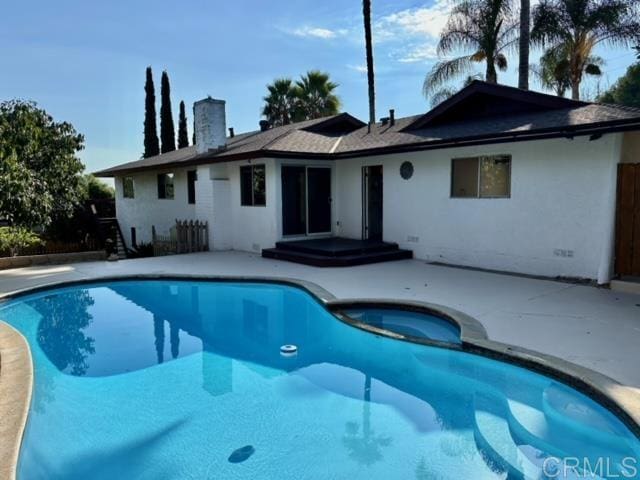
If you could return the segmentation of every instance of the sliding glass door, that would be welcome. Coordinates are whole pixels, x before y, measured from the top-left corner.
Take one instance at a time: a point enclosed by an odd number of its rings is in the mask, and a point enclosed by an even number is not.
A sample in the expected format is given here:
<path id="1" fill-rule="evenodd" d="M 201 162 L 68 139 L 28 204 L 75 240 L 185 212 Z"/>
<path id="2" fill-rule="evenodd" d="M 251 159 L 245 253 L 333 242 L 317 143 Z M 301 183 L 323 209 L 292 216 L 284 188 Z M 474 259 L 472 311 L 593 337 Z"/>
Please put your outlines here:
<path id="1" fill-rule="evenodd" d="M 282 200 L 283 236 L 326 234 L 331 232 L 331 169 L 327 167 L 283 166 L 281 175 L 282 181 Z"/>

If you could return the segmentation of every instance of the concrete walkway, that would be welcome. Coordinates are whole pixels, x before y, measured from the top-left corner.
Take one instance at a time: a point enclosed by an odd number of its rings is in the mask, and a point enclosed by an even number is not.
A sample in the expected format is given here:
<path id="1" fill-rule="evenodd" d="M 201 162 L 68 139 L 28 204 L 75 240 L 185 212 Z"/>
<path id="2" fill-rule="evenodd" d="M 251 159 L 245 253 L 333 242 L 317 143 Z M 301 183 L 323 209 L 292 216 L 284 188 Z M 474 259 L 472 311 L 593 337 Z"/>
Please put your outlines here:
<path id="1" fill-rule="evenodd" d="M 640 389 L 640 296 L 586 286 L 431 265 L 417 260 L 409 260 L 345 268 L 317 268 L 262 258 L 255 254 L 236 252 L 216 252 L 122 261 L 81 263 L 70 265 L 33 267 L 0 271 L 0 292 L 4 293 L 51 282 L 131 273 L 167 273 L 248 276 L 277 276 L 302 279 L 316 283 L 340 298 L 370 297 L 375 298 L 409 299 L 437 303 L 457 309 L 474 317 L 483 323 L 491 339 L 553 355 L 605 374 L 628 386 Z"/>

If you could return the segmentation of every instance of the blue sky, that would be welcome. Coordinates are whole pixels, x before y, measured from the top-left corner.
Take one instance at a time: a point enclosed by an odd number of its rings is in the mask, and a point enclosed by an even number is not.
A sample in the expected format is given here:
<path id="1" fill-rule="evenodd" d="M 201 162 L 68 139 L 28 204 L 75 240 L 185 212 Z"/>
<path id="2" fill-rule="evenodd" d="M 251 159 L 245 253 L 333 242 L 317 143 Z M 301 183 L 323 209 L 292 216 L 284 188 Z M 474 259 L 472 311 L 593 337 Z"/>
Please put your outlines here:
<path id="1" fill-rule="evenodd" d="M 158 100 L 160 73 L 166 69 L 171 79 L 173 110 L 177 122 L 178 101 L 185 100 L 190 118 L 192 102 L 208 95 L 227 100 L 227 123 L 239 132 L 256 129 L 266 84 L 279 75 L 295 77 L 311 68 L 327 71 L 340 85 L 338 92 L 345 110 L 361 118 L 367 118 L 367 96 L 360 0 L 237 0 L 232 2 L 193 0 L 185 1 L 112 0 L 99 2 L 83 0 L 5 2 L 0 22 L 0 100 L 19 98 L 35 100 L 58 120 L 70 121 L 86 138 L 86 149 L 81 155 L 90 171 L 139 158 L 142 153 L 145 67 L 153 66 Z M 428 105 L 421 93 L 423 77 L 435 60 L 435 41 L 449 9 L 448 0 L 422 1 L 396 0 L 373 0 L 378 118 L 393 107 L 398 117 L 427 111 Z M 600 87 L 605 88 L 621 75 L 634 58 L 632 50 L 598 49 L 607 62 Z M 501 83 L 516 84 L 517 59 L 514 52 L 508 72 L 500 76 Z M 594 92 L 598 85 L 592 81 L 586 88 Z M 535 51 L 531 61 L 537 60 L 539 53 Z"/>

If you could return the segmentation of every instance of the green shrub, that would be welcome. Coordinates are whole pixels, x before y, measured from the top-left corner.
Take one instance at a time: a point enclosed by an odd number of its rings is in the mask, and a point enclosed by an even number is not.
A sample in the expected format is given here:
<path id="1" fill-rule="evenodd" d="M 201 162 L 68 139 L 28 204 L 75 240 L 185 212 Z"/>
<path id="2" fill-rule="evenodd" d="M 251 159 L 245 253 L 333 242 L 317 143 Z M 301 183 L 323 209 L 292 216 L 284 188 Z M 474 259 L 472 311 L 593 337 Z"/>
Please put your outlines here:
<path id="1" fill-rule="evenodd" d="M 20 254 L 23 249 L 43 244 L 41 239 L 34 232 L 22 227 L 0 227 L 0 252 L 4 251 L 8 251 L 12 257 Z"/>

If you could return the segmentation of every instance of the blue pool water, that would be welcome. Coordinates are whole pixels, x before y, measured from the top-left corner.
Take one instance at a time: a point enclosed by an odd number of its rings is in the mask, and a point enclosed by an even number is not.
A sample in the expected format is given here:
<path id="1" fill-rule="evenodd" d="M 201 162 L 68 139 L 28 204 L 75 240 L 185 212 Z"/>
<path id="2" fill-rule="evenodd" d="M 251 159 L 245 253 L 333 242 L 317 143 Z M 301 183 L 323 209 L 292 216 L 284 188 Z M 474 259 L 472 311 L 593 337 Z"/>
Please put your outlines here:
<path id="1" fill-rule="evenodd" d="M 587 397 L 554 380 L 512 365 L 457 351 L 408 343 L 374 335 L 338 321 L 302 289 L 273 284 L 223 283 L 152 280 L 100 283 L 52 290 L 20 298 L 0 306 L 0 317 L 23 333 L 31 346 L 35 367 L 34 395 L 19 464 L 19 479 L 367 479 L 543 479 L 542 465 L 546 465 L 549 478 L 584 478 L 584 463 L 604 459 L 597 473 L 602 478 L 639 478 L 634 468 L 640 452 L 639 441 L 614 415 Z M 563 465 L 551 457 L 579 458 L 578 471 L 563 476 Z M 298 346 L 297 356 L 285 357 L 279 353 L 284 343 Z"/>

